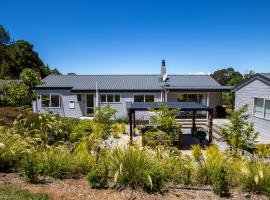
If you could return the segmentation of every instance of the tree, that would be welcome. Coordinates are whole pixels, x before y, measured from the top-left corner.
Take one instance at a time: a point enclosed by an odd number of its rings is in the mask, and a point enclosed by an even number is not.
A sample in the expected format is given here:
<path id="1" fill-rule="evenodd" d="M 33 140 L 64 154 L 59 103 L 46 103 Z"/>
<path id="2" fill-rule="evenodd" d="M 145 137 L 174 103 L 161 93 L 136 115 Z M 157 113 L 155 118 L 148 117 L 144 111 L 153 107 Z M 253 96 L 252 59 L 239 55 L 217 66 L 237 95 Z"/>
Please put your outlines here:
<path id="1" fill-rule="evenodd" d="M 227 68 L 221 69 L 220 70 L 216 70 L 211 76 L 218 82 L 222 85 L 228 85 L 229 82 L 233 79 L 237 80 L 237 83 L 238 81 L 243 79 L 241 73 L 237 71 L 236 71 L 231 67 Z M 237 85 L 232 85 L 235 86 Z"/>
<path id="2" fill-rule="evenodd" d="M 0 44 L 8 44 L 10 41 L 10 35 L 9 34 L 1 24 L 0 25 Z"/>
<path id="3" fill-rule="evenodd" d="M 255 132 L 254 129 L 253 123 L 252 123 L 248 121 L 249 115 L 246 113 L 248 106 L 246 105 L 235 111 L 231 110 L 230 109 L 229 114 L 228 118 L 230 122 L 230 124 L 226 125 L 227 126 L 221 128 L 221 133 L 224 137 L 229 146 L 237 153 L 238 149 L 249 150 L 254 147 L 255 140 L 256 140 L 258 136 L 258 132 Z"/>
<path id="4" fill-rule="evenodd" d="M 31 69 L 25 68 L 20 75 L 21 80 L 19 81 L 9 81 L 2 85 L 2 87 L 6 92 L 8 94 L 1 97 L 2 102 L 6 102 L 7 104 L 14 105 L 22 105 L 28 102 L 30 102 L 36 99 L 38 95 L 34 93 L 34 87 L 39 84 L 41 84 L 41 79 L 40 74 Z"/>

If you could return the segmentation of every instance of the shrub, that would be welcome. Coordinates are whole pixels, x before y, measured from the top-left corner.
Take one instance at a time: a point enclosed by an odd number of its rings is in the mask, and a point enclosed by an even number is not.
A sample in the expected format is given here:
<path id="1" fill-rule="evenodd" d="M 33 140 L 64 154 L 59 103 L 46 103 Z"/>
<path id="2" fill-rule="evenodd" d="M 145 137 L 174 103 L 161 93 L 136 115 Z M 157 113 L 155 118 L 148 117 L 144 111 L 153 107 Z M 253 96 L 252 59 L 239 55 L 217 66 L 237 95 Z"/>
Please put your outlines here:
<path id="1" fill-rule="evenodd" d="M 113 123 L 113 119 L 114 115 L 118 112 L 116 110 L 111 108 L 110 105 L 105 105 L 104 107 L 100 108 L 101 107 L 96 107 L 95 110 L 95 121 L 98 123 L 103 125 L 104 126 L 104 130 L 106 133 L 107 136 L 110 132 L 111 127 Z"/>
<path id="2" fill-rule="evenodd" d="M 37 183 L 38 181 L 38 176 L 39 176 L 41 171 L 40 169 L 38 156 L 37 156 L 36 152 L 32 152 L 30 153 L 24 157 L 24 159 L 22 163 L 22 167 L 24 174 L 30 183 Z"/>
<path id="3" fill-rule="evenodd" d="M 168 146 L 172 145 L 172 137 L 168 134 L 165 132 L 158 129 L 151 129 L 144 133 L 143 138 L 145 142 L 146 145 L 151 147 L 155 147 L 159 145 L 164 145 Z"/>
<path id="4" fill-rule="evenodd" d="M 102 162 L 99 163 L 93 167 L 93 168 L 89 173 L 88 172 L 87 179 L 90 183 L 92 188 L 101 189 L 101 188 L 105 188 L 107 185 L 108 174 L 108 170 L 104 163 Z"/>
<path id="5" fill-rule="evenodd" d="M 94 122 L 91 120 L 89 120 L 85 119 L 87 120 L 82 120 L 74 127 L 70 136 L 71 141 L 76 141 L 84 137 L 88 136 L 92 133 L 94 128 L 93 125 L 94 127 Z"/>
<path id="6" fill-rule="evenodd" d="M 119 123 L 117 122 L 112 125 L 112 129 L 111 131 L 112 137 L 116 138 L 118 137 L 126 131 L 126 125 L 123 123 Z"/>
<path id="7" fill-rule="evenodd" d="M 256 147 L 256 154 L 261 158 L 266 158 L 270 156 L 270 146 L 265 144 L 258 144 Z"/>
<path id="8" fill-rule="evenodd" d="M 245 166 L 242 168 L 241 185 L 243 189 L 243 190 L 256 193 L 261 193 L 265 194 L 270 195 L 270 166 L 268 163 L 264 163 L 260 161 L 255 161 L 251 160 L 253 161 L 247 161 Z"/>
<path id="9" fill-rule="evenodd" d="M 40 163 L 41 173 L 55 178 L 67 178 L 78 175 L 78 170 L 76 167 L 74 158 L 65 147 L 61 146 L 57 147 L 50 147 L 49 149 L 45 149 L 44 151 L 40 153 L 42 158 Z"/>
<path id="10" fill-rule="evenodd" d="M 214 170 L 217 171 L 213 174 L 212 178 L 212 182 L 213 188 L 214 193 L 220 196 L 226 196 L 228 194 L 229 190 L 228 175 L 224 166 L 223 166 L 219 168 L 221 169 Z"/>

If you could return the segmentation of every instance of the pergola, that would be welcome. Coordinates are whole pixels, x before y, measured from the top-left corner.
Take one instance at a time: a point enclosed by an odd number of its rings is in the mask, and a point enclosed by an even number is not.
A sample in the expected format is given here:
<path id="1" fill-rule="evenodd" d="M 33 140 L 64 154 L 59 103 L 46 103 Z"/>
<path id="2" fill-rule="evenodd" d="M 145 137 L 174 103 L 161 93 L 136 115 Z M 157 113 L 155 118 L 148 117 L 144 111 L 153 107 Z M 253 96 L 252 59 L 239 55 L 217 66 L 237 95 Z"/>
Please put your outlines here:
<path id="1" fill-rule="evenodd" d="M 213 109 L 199 103 L 193 102 L 165 102 L 167 103 L 162 102 L 162 104 L 165 104 L 169 109 L 173 109 L 177 108 L 181 111 L 192 111 L 192 125 L 191 132 L 193 136 L 195 135 L 196 127 L 196 112 L 199 111 L 207 111 L 208 113 L 208 124 L 209 144 L 212 140 L 212 136 L 213 116 Z M 135 120 L 135 115 L 136 111 L 147 111 L 150 109 L 159 110 L 161 102 L 135 102 L 133 103 L 128 103 L 127 106 L 129 118 L 130 130 L 130 140 L 132 143 L 133 137 L 133 129 L 136 125 Z"/>

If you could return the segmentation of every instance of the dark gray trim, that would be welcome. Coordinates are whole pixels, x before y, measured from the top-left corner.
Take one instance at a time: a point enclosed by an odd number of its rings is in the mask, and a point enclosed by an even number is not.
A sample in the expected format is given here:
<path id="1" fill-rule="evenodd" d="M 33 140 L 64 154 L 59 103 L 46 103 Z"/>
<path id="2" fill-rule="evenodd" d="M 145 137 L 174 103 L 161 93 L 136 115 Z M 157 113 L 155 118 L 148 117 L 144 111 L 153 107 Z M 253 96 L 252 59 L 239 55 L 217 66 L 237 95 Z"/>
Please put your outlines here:
<path id="1" fill-rule="evenodd" d="M 269 79 L 265 76 L 258 73 L 259 74 L 257 74 L 253 77 L 250 79 L 249 79 L 240 85 L 232 89 L 232 92 L 235 92 L 244 87 L 250 83 L 256 80 L 258 80 L 270 86 L 270 79 Z"/>
<path id="2" fill-rule="evenodd" d="M 40 86 L 38 87 L 33 88 L 36 90 L 41 90 L 39 89 L 45 90 L 58 89 L 71 89 L 74 87 L 47 87 L 49 86 L 43 87 Z"/>
<path id="3" fill-rule="evenodd" d="M 98 90 L 98 92 L 161 92 L 161 89 L 157 90 L 149 89 L 135 90 L 129 89 L 131 90 L 122 90 L 116 89 L 118 90 Z M 96 90 L 71 90 L 71 92 L 96 92 Z"/>

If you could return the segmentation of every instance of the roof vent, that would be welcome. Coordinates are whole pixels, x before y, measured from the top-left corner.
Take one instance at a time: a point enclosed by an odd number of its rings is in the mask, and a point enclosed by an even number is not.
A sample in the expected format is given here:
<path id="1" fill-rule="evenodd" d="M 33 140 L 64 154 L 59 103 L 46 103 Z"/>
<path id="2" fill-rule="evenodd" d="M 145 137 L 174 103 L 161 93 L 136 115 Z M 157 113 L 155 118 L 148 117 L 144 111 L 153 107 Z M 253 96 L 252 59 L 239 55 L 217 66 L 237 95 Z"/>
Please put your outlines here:
<path id="1" fill-rule="evenodd" d="M 164 58 L 162 61 L 161 72 L 162 80 L 165 81 L 166 81 L 167 77 L 166 70 L 166 62 Z"/>
<path id="2" fill-rule="evenodd" d="M 78 75 L 75 73 L 67 73 L 67 75 Z"/>

